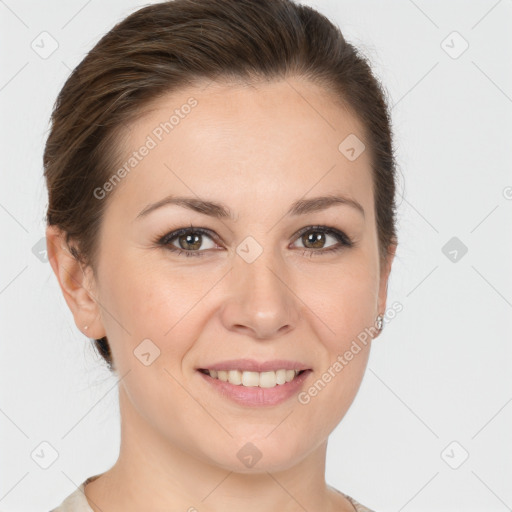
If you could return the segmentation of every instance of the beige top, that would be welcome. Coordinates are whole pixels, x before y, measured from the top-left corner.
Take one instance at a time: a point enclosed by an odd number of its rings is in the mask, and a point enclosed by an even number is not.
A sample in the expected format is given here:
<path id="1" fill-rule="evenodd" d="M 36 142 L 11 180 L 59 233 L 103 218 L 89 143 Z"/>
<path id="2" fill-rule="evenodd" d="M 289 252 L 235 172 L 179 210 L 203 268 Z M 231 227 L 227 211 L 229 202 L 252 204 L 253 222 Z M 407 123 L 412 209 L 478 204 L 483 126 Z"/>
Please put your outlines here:
<path id="1" fill-rule="evenodd" d="M 49 512 L 94 512 L 90 506 L 85 496 L 84 489 L 87 484 L 100 476 L 101 475 L 95 475 L 90 477 L 86 480 L 70 495 L 56 508 L 53 509 Z M 373 511 L 357 502 L 356 500 L 336 489 L 331 487 L 333 489 L 344 496 L 353 505 L 355 512 L 373 512 Z"/>

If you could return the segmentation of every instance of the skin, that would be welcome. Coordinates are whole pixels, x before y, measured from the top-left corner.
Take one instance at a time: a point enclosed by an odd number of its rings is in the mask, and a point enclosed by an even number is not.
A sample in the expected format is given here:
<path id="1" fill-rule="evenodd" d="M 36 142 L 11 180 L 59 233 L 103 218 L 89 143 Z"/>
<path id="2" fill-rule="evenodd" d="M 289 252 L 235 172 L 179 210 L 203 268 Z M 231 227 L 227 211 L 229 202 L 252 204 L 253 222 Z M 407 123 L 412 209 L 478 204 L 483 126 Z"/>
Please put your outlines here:
<path id="1" fill-rule="evenodd" d="M 353 506 L 324 482 L 327 437 L 342 419 L 355 397 L 366 368 L 371 342 L 306 405 L 299 403 L 296 396 L 277 406 L 251 407 L 236 404 L 217 394 L 195 369 L 224 360 L 248 357 L 258 360 L 289 359 L 302 362 L 313 370 L 302 389 L 307 389 L 346 351 L 358 334 L 374 324 L 376 316 L 385 312 L 387 283 L 395 250 L 382 262 L 379 257 L 369 150 L 350 162 L 337 147 L 351 132 L 364 141 L 363 125 L 324 90 L 304 80 L 289 78 L 253 86 L 219 83 L 184 89 L 161 98 L 126 130 L 122 145 L 127 155 L 141 146 L 155 127 L 193 96 L 199 103 L 110 193 L 102 224 L 96 274 L 89 267 L 83 268 L 71 257 L 58 230 L 49 226 L 47 233 L 50 261 L 78 327 L 91 338 L 108 337 L 120 382 L 121 440 L 120 457 L 114 466 L 84 489 L 93 511 L 160 510 L 257 511 L 266 510 L 353 511 Z M 175 205 L 166 205 L 137 220 L 140 211 L 170 194 L 183 195 L 225 203 L 234 214 L 236 220 L 215 218 Z M 185 257 L 155 243 L 156 238 L 191 224 L 213 232 L 190 250 L 203 251 L 203 257 Z M 358 201 L 365 214 L 344 203 L 296 217 L 284 215 L 296 200 L 337 193 Z M 320 252 L 339 243 L 330 233 L 319 246 L 296 234 L 302 227 L 324 225 L 343 231 L 355 244 L 327 254 Z M 147 367 L 133 354 L 137 346 L 148 337 L 160 349 L 160 356 Z M 264 250 L 256 260 L 248 264 L 235 250 L 250 235 Z M 237 451 L 249 441 L 263 454 L 256 465 L 248 469 L 237 457 Z M 174 248 L 192 247 L 184 242 L 174 239 Z"/>

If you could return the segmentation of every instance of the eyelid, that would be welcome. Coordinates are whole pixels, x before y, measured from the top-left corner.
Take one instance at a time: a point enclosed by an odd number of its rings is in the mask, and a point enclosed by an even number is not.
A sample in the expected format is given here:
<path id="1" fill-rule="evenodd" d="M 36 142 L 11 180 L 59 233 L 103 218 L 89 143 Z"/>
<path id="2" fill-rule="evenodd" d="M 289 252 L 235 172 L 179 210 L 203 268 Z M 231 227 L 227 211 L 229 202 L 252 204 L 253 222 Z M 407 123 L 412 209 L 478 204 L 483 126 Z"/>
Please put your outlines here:
<path id="1" fill-rule="evenodd" d="M 182 235 L 190 233 L 190 232 L 197 233 L 208 236 L 214 241 L 218 240 L 219 238 L 214 232 L 206 228 L 195 227 L 190 225 L 189 227 L 176 229 L 167 233 L 161 237 L 158 237 L 157 242 L 163 245 L 166 245 L 170 243 L 170 240 L 174 239 Z"/>
<path id="2" fill-rule="evenodd" d="M 201 256 L 208 252 L 217 249 L 197 250 L 197 251 L 181 249 L 172 245 L 171 241 L 185 234 L 192 233 L 196 233 L 207 236 L 215 243 L 219 245 L 218 241 L 220 237 L 213 231 L 207 228 L 196 227 L 190 224 L 190 226 L 170 231 L 162 236 L 158 237 L 155 241 L 157 244 L 166 247 L 171 252 L 180 254 L 184 253 L 188 256 Z M 296 242 L 303 234 L 312 231 L 321 232 L 333 236 L 339 243 L 326 248 L 315 249 L 305 248 L 297 248 L 306 253 L 311 253 L 312 256 L 315 253 L 324 254 L 330 251 L 337 251 L 354 246 L 355 244 L 344 232 L 337 228 L 327 225 L 309 225 L 302 228 L 293 235 L 292 243 Z"/>
<path id="3" fill-rule="evenodd" d="M 312 225 L 306 226 L 294 234 L 294 240 L 300 237 L 305 233 L 312 231 L 316 231 L 328 234 L 330 234 L 341 241 L 344 245 L 349 246 L 353 246 L 354 242 L 341 230 L 337 228 L 327 225 Z"/>

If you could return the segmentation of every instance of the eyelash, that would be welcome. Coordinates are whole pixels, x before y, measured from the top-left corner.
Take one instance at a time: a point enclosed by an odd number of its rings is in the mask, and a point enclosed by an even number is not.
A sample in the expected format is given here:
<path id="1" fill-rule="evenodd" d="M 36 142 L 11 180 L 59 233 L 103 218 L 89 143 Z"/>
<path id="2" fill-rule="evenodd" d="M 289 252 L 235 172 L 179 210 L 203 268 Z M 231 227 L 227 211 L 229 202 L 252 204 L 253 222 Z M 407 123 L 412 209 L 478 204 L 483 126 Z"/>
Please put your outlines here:
<path id="1" fill-rule="evenodd" d="M 354 242 L 343 232 L 331 227 L 318 225 L 308 226 L 300 230 L 296 237 L 296 240 L 308 232 L 319 232 L 325 234 L 331 235 L 337 240 L 339 244 L 323 249 L 312 249 L 306 248 L 302 251 L 304 256 L 309 253 L 311 257 L 316 254 L 323 255 L 337 252 L 345 248 L 349 248 L 354 246 Z M 203 257 L 206 251 L 197 251 L 179 249 L 171 244 L 171 241 L 183 235 L 192 234 L 198 234 L 205 235 L 215 241 L 210 230 L 202 228 L 197 228 L 191 225 L 190 227 L 179 229 L 168 233 L 156 239 L 155 243 L 166 248 L 177 255 L 185 254 L 186 257 Z"/>

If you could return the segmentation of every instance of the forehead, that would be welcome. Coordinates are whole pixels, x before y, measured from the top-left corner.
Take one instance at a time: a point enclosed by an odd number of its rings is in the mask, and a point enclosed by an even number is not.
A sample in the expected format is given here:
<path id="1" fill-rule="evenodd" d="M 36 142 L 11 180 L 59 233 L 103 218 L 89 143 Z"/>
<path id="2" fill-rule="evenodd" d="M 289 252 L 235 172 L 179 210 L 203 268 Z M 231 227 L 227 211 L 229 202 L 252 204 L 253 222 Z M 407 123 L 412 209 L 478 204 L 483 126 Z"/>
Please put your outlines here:
<path id="1" fill-rule="evenodd" d="M 143 152 L 122 183 L 124 199 L 138 206 L 141 198 L 155 200 L 177 188 L 204 198 L 212 195 L 225 197 L 228 191 L 236 190 L 256 200 L 259 192 L 264 193 L 261 199 L 279 197 L 284 200 L 287 192 L 294 196 L 336 189 L 359 197 L 362 202 L 371 198 L 370 152 L 365 150 L 354 160 L 351 145 L 359 154 L 366 138 L 362 123 L 338 102 L 332 94 L 319 86 L 303 80 L 288 78 L 277 81 L 252 84 L 208 82 L 169 93 L 152 102 L 137 119 L 128 126 L 122 139 L 125 161 L 134 152 Z M 240 204 L 233 207 L 243 207 L 244 200 L 240 197 Z"/>

